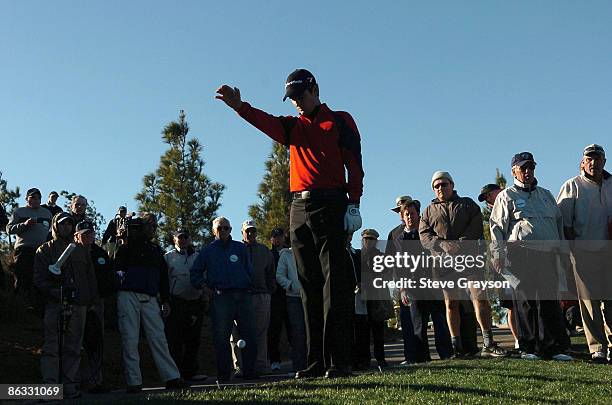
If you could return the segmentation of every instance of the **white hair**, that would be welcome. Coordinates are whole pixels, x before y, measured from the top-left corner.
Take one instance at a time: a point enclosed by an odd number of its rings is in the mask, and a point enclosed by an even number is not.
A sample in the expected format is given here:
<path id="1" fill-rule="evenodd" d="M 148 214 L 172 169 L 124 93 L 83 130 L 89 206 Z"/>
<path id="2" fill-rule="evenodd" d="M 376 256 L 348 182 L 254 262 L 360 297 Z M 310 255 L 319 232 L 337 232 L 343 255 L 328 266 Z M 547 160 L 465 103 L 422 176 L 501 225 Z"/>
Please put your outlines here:
<path id="1" fill-rule="evenodd" d="M 212 223 L 212 227 L 213 231 L 217 229 L 220 224 L 225 222 L 226 224 L 227 222 L 228 226 L 231 226 L 230 221 L 226 218 L 222 216 L 219 216 L 214 219 Z"/>

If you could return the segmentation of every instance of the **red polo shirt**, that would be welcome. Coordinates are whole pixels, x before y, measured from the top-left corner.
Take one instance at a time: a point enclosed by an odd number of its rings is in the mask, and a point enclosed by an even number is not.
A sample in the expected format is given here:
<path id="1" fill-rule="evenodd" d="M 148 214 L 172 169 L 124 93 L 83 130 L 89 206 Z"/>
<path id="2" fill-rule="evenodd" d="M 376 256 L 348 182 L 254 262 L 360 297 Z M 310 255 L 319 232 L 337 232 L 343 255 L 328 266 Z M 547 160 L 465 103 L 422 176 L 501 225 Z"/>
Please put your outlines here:
<path id="1" fill-rule="evenodd" d="M 363 175 L 360 142 L 360 136 L 355 123 L 350 114 L 346 112 L 337 112 L 343 119 L 347 127 L 352 131 L 341 135 L 338 131 L 334 114 L 325 104 L 321 104 L 317 113 L 312 119 L 302 115 L 298 117 L 286 116 L 274 116 L 253 107 L 244 101 L 238 112 L 240 116 L 274 140 L 290 148 L 290 192 L 319 189 L 344 189 L 348 193 L 349 201 L 358 203 L 363 192 Z M 345 167 L 348 175 L 345 181 Z"/>

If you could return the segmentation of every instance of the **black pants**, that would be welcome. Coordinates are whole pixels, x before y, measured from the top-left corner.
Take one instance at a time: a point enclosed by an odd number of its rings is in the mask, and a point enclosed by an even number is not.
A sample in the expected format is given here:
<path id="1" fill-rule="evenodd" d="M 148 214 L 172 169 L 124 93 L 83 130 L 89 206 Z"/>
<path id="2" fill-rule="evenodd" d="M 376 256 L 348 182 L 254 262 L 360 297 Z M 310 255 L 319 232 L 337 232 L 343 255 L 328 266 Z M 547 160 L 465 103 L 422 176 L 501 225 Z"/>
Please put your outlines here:
<path id="1" fill-rule="evenodd" d="M 14 250 L 14 271 L 16 279 L 15 287 L 15 291 L 29 298 L 32 292 L 33 286 L 33 272 L 35 253 L 35 248 L 24 246 L 20 246 Z"/>
<path id="2" fill-rule="evenodd" d="M 353 333 L 354 293 L 354 280 L 353 269 L 345 266 L 346 254 L 346 234 L 343 221 L 347 203 L 346 198 L 340 194 L 336 196 L 323 198 L 296 199 L 292 202 L 290 218 L 290 237 L 304 293 L 304 305 L 307 330 L 308 366 L 321 369 L 333 366 L 344 368 L 350 366 L 351 358 L 351 345 L 345 343 L 351 341 Z"/>
<path id="3" fill-rule="evenodd" d="M 270 363 L 281 362 L 279 346 L 283 326 L 284 326 L 288 337 L 290 336 L 287 308 L 287 300 L 285 291 L 281 286 L 277 284 L 275 293 L 271 296 L 271 308 L 270 323 L 268 333 L 268 355 Z"/>
<path id="4" fill-rule="evenodd" d="M 203 304 L 201 299 L 191 300 L 184 300 L 173 296 L 170 303 L 171 310 L 165 325 L 165 330 L 168 341 L 168 346 L 171 354 L 183 378 L 189 379 L 197 373 L 198 369 L 198 356 L 203 318 Z"/>
<path id="5" fill-rule="evenodd" d="M 520 350 L 530 353 L 537 353 L 545 358 L 563 352 L 567 345 L 567 333 L 563 324 L 560 304 L 558 300 L 558 277 L 556 269 L 556 258 L 554 253 L 537 251 L 524 248 L 509 249 L 509 259 L 512 264 L 512 271 L 521 281 L 516 290 L 512 292 L 518 327 L 518 338 Z"/>
<path id="6" fill-rule="evenodd" d="M 353 362 L 354 369 L 364 369 L 369 367 L 371 358 L 370 345 L 370 333 L 372 337 L 374 349 L 374 356 L 378 363 L 385 362 L 384 343 L 384 325 L 385 321 L 374 321 L 368 320 L 368 315 L 354 315 L 354 333 Z"/>
<path id="7" fill-rule="evenodd" d="M 413 333 L 414 339 L 413 359 L 406 358 L 406 360 L 418 362 L 426 362 L 431 360 L 428 337 L 428 322 L 431 316 L 434 328 L 436 348 L 441 359 L 446 359 L 451 357 L 453 352 L 450 334 L 447 323 L 446 316 L 446 311 L 444 301 L 440 300 L 411 300 L 411 305 L 408 310 L 411 320 L 412 331 L 406 333 Z"/>

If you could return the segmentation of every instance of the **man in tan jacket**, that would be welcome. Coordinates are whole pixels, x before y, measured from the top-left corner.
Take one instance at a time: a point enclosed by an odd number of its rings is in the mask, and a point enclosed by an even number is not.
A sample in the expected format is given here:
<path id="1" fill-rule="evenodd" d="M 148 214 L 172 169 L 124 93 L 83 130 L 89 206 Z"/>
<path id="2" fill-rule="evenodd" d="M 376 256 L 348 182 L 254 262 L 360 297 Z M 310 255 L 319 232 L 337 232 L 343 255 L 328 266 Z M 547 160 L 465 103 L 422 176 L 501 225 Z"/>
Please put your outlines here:
<path id="1" fill-rule="evenodd" d="M 419 232 L 422 245 L 435 256 L 476 255 L 479 241 L 483 239 L 483 220 L 480 208 L 470 197 L 460 197 L 454 189 L 454 182 L 449 172 L 437 171 L 432 176 L 431 186 L 436 197 L 426 209 L 420 219 Z M 466 291 L 456 287 L 443 289 L 445 303 L 447 311 L 447 319 L 456 358 L 468 353 L 476 347 L 464 348 L 461 336 L 467 332 L 461 325 L 468 320 L 469 312 L 461 316 L 461 307 L 468 308 Z M 507 352 L 493 341 L 491 307 L 486 292 L 479 288 L 469 287 L 470 298 L 474 306 L 477 320 L 481 328 L 484 344 L 480 353 L 481 357 L 507 357 Z M 434 268 L 434 278 L 455 281 L 463 274 L 456 269 L 445 270 L 438 268 Z M 475 270 L 464 275 L 468 278 L 482 279 L 482 274 L 477 272 L 482 270 Z M 475 347 L 475 335 L 471 345 Z"/>
<path id="2" fill-rule="evenodd" d="M 61 274 L 57 275 L 49 271 L 49 266 L 55 264 L 73 239 L 73 220 L 68 213 L 59 213 L 52 220 L 52 240 L 40 246 L 36 252 L 34 266 L 34 285 L 42 294 L 46 301 L 44 319 L 44 342 L 42 350 L 41 363 L 42 382 L 46 384 L 57 384 L 61 381 L 64 385 L 64 398 L 75 398 L 80 396 L 79 386 L 80 382 L 79 370 L 81 357 L 81 351 L 87 308 L 99 301 L 95 272 L 89 253 L 84 246 L 78 244 L 61 268 Z M 58 325 L 61 316 L 65 327 L 60 331 Z M 59 343 L 60 332 L 63 336 L 63 346 Z M 62 365 L 59 371 L 60 352 Z"/>
<path id="3" fill-rule="evenodd" d="M 562 214 L 565 236 L 568 240 L 574 240 L 572 254 L 574 261 L 574 273 L 584 328 L 593 362 L 604 363 L 610 358 L 608 352 L 612 346 L 612 277 L 610 270 L 610 245 L 607 226 L 612 216 L 612 177 L 604 168 L 606 161 L 604 148 L 593 143 L 584 149 L 580 167 L 580 175 L 567 180 L 562 186 L 556 201 Z"/>

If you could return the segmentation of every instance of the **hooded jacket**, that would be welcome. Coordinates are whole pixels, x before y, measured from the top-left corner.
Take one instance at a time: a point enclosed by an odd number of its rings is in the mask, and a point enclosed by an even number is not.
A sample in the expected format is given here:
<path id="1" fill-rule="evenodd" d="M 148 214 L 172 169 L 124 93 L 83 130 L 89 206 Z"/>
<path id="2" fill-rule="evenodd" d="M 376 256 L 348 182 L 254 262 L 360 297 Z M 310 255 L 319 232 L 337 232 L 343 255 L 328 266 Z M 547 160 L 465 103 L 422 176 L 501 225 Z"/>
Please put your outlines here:
<path id="1" fill-rule="evenodd" d="M 73 240 L 60 238 L 57 231 L 58 220 L 69 217 L 68 213 L 61 213 L 52 218 L 52 240 L 41 245 L 36 252 L 34 266 L 34 284 L 43 295 L 46 300 L 52 302 L 60 302 L 60 286 L 67 287 L 73 287 L 76 291 L 76 304 L 87 306 L 91 305 L 99 300 L 95 271 L 89 252 L 86 247 L 78 244 L 61 269 L 61 275 L 55 275 L 49 271 L 49 266 L 56 263 L 63 252 Z"/>

